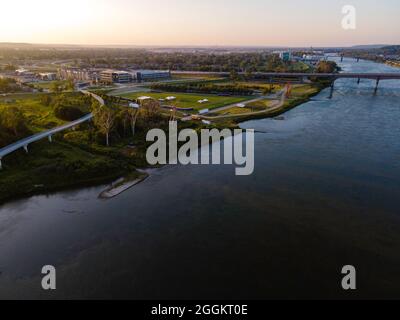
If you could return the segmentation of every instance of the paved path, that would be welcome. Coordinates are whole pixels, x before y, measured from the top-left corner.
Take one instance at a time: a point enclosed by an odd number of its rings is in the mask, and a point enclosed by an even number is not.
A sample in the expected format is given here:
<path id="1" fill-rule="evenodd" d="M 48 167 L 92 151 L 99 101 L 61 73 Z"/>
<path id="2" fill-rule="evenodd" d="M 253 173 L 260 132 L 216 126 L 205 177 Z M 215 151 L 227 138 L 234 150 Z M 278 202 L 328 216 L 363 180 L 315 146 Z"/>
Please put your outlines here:
<path id="1" fill-rule="evenodd" d="M 246 105 L 250 103 L 256 102 L 261 100 L 270 99 L 272 100 L 275 95 L 274 93 L 274 95 L 262 96 L 260 96 L 254 99 L 249 100 L 245 100 L 241 102 L 236 102 L 236 103 L 221 107 L 213 109 L 212 109 L 206 114 L 210 114 L 219 112 L 236 107 L 240 104 L 242 104 Z"/>
<path id="2" fill-rule="evenodd" d="M 274 100 L 273 104 L 264 110 L 254 112 L 250 112 L 239 114 L 222 115 L 218 116 L 201 116 L 202 119 L 208 120 L 212 120 L 230 118 L 235 118 L 245 116 L 250 116 L 254 115 L 263 114 L 267 115 L 278 110 L 284 105 L 286 98 L 286 89 L 285 89 L 276 94 L 277 99 L 275 100 Z M 263 98 L 255 99 L 255 101 L 259 101 L 261 99 L 269 98 L 272 96 L 271 95 L 266 97 L 264 96 Z M 254 100 L 246 102 L 249 103 L 254 102 Z"/>
<path id="3" fill-rule="evenodd" d="M 2 167 L 1 161 L 3 157 L 19 149 L 25 149 L 26 152 L 28 152 L 28 145 L 32 143 L 43 139 L 48 138 L 51 143 L 52 139 L 52 136 L 57 133 L 73 128 L 80 124 L 88 121 L 93 118 L 92 112 L 79 119 L 58 127 L 42 132 L 20 140 L 14 143 L 0 149 L 0 170 Z M 95 99 L 101 104 L 104 105 L 104 100 L 100 97 L 90 92 L 85 90 L 79 91 L 84 94 L 92 96 Z"/>

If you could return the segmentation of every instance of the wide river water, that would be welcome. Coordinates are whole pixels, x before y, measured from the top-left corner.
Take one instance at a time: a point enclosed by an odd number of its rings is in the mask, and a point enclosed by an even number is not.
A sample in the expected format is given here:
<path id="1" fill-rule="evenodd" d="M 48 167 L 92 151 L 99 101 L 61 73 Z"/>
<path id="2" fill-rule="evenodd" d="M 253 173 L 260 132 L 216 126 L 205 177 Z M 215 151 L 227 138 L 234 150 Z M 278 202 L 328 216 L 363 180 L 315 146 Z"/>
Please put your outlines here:
<path id="1" fill-rule="evenodd" d="M 308 102 L 284 114 L 284 120 L 264 119 L 243 123 L 242 128 L 256 128 L 255 155 L 255 172 L 252 176 L 236 177 L 233 166 L 168 166 L 154 172 L 149 179 L 115 198 L 108 201 L 97 199 L 104 186 L 37 196 L 0 206 L 0 298 L 134 298 L 138 299 L 241 298 L 400 298 L 400 81 L 382 81 L 377 96 L 373 95 L 374 81 L 364 80 L 358 86 L 356 80 L 337 80 L 333 99 L 328 100 L 329 88 Z M 345 72 L 400 72 L 400 69 L 365 61 L 356 62 L 349 59 L 340 64 Z M 357 270 L 357 291 L 346 292 L 341 289 L 341 270 L 344 265 L 354 265 Z M 57 290 L 50 292 L 41 290 L 41 270 L 44 265 L 54 265 L 57 269 Z"/>

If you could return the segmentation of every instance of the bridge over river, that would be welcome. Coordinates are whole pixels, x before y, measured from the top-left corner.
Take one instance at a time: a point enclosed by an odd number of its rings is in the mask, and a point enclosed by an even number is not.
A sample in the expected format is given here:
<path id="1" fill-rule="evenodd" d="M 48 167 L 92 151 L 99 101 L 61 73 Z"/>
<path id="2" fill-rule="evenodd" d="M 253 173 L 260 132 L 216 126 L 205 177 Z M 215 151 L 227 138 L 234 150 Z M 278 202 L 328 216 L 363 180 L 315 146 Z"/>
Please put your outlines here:
<path id="1" fill-rule="evenodd" d="M 270 72 L 252 72 L 252 77 L 256 79 L 264 79 L 271 83 L 293 82 L 304 83 L 312 79 L 324 79 L 332 81 L 331 88 L 331 97 L 334 89 L 334 82 L 338 79 L 357 79 L 357 83 L 360 83 L 361 79 L 375 80 L 376 82 L 374 93 L 377 92 L 380 81 L 385 80 L 400 80 L 400 73 L 306 73 L 292 72 L 294 73 L 286 72 L 282 73 Z M 186 71 L 174 71 L 173 74 L 183 74 L 214 75 L 224 77 L 229 77 L 231 72 L 208 72 Z M 238 75 L 246 75 L 246 72 L 239 72 Z"/>
<path id="2" fill-rule="evenodd" d="M 343 78 L 348 79 L 357 79 L 359 84 L 361 79 L 366 79 L 375 80 L 376 84 L 374 92 L 377 92 L 380 80 L 400 80 L 400 73 L 271 73 L 254 72 L 253 77 L 267 79 L 272 83 L 275 80 L 282 82 L 290 82 L 290 79 L 298 79 L 298 81 L 303 82 L 307 79 L 314 78 L 322 78 L 332 81 L 330 98 L 332 97 L 334 89 L 334 84 L 335 80 Z M 26 138 L 0 149 L 0 170 L 3 166 L 1 161 L 3 157 L 21 148 L 28 152 L 28 145 L 34 142 L 47 138 L 51 141 L 54 134 L 72 128 L 93 118 L 93 114 L 88 114 L 82 118 L 64 125 Z M 212 72 L 178 71 L 173 73 L 187 74 L 190 73 L 216 75 L 227 77 L 231 74 L 228 72 Z M 92 96 L 95 99 L 104 106 L 105 102 L 102 98 L 95 94 L 85 90 L 80 90 L 81 93 Z M 244 72 L 238 74 L 244 75 Z"/>

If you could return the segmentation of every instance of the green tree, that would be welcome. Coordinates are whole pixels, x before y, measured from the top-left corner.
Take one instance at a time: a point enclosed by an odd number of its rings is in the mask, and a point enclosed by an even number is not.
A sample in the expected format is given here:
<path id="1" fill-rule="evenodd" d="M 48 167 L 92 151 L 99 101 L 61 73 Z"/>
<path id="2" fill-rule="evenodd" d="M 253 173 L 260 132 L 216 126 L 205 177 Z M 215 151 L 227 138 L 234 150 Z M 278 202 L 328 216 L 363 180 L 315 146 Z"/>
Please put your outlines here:
<path id="1" fill-rule="evenodd" d="M 94 122 L 96 126 L 102 134 L 104 134 L 106 138 L 106 146 L 110 146 L 109 140 L 109 136 L 114 126 L 115 122 L 115 117 L 116 113 L 114 109 L 110 107 L 105 105 L 100 105 L 99 103 L 95 103 L 91 106 L 93 106 L 93 110 Z"/>
<path id="2" fill-rule="evenodd" d="M 249 80 L 252 78 L 253 74 L 251 70 L 249 69 L 247 69 L 245 73 L 245 77 L 248 81 Z"/>
<path id="3" fill-rule="evenodd" d="M 132 137 L 136 136 L 135 135 L 136 127 L 137 120 L 140 112 L 139 113 L 139 109 L 129 108 L 127 111 L 132 133 Z"/>
<path id="4" fill-rule="evenodd" d="M 235 81 L 239 79 L 239 76 L 236 70 L 232 69 L 230 72 L 230 79 L 233 81 Z"/>
<path id="5" fill-rule="evenodd" d="M 141 102 L 141 109 L 143 113 L 145 118 L 148 120 L 155 120 L 160 114 L 160 109 L 161 107 L 159 102 L 153 99 L 148 99 Z"/>
<path id="6" fill-rule="evenodd" d="M 40 103 L 45 106 L 50 106 L 52 102 L 51 96 L 48 94 L 44 94 L 40 96 Z"/>
<path id="7" fill-rule="evenodd" d="M 51 91 L 55 93 L 59 93 L 63 91 L 63 89 L 61 83 L 59 81 L 55 81 L 51 84 L 50 89 Z"/>
<path id="8" fill-rule="evenodd" d="M 75 84 L 73 80 L 71 79 L 67 81 L 66 85 L 66 89 L 70 91 L 74 91 L 75 89 Z"/>
<path id="9" fill-rule="evenodd" d="M 21 110 L 16 107 L 10 107 L 4 109 L 1 114 L 0 123 L 2 127 L 9 131 L 13 133 L 15 137 L 19 137 L 20 134 L 24 133 L 29 131 L 26 125 L 26 119 L 24 115 L 21 111 Z"/>
<path id="10" fill-rule="evenodd" d="M 333 73 L 337 70 L 337 66 L 336 62 L 332 61 L 320 61 L 317 66 L 317 70 L 316 68 L 317 73 Z"/>

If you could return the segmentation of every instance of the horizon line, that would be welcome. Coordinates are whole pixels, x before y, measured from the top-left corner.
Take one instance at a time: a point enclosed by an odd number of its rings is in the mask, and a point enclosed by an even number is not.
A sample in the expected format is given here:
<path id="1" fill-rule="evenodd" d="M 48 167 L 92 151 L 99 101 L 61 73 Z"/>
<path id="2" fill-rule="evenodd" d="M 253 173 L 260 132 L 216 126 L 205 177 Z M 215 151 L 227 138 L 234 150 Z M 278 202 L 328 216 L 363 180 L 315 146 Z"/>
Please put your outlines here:
<path id="1" fill-rule="evenodd" d="M 0 45 L 25 45 L 48 46 L 60 46 L 83 47 L 126 47 L 149 48 L 349 48 L 363 46 L 396 46 L 400 44 L 390 44 L 370 43 L 347 45 L 305 45 L 301 46 L 297 45 L 293 46 L 287 45 L 247 45 L 217 44 L 219 45 L 211 44 L 192 44 L 194 45 L 182 44 L 177 45 L 171 44 L 167 44 L 163 45 L 157 44 L 148 45 L 140 44 L 84 44 L 62 43 L 50 43 L 28 42 L 16 42 L 2 41 Z"/>

